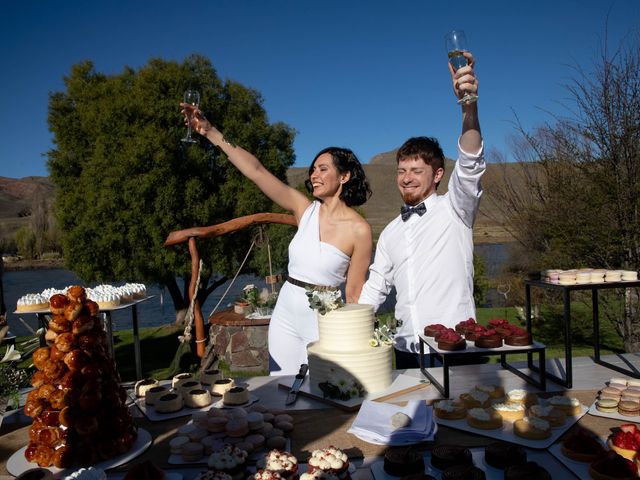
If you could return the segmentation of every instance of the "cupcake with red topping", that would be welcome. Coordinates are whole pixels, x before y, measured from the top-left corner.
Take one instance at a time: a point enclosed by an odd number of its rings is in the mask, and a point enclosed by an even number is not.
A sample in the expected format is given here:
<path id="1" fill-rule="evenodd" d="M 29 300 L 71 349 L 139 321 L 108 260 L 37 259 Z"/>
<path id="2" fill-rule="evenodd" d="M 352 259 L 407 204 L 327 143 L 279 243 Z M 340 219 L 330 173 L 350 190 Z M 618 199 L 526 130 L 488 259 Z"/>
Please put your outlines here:
<path id="1" fill-rule="evenodd" d="M 447 329 L 436 338 L 437 344 L 439 349 L 447 351 L 453 351 L 462 350 L 466 348 L 466 342 L 464 338 L 452 329 Z"/>
<path id="2" fill-rule="evenodd" d="M 487 330 L 477 335 L 475 341 L 475 346 L 482 348 L 498 348 L 503 345 L 503 341 L 501 336 L 497 333 L 495 329 L 487 329 Z"/>

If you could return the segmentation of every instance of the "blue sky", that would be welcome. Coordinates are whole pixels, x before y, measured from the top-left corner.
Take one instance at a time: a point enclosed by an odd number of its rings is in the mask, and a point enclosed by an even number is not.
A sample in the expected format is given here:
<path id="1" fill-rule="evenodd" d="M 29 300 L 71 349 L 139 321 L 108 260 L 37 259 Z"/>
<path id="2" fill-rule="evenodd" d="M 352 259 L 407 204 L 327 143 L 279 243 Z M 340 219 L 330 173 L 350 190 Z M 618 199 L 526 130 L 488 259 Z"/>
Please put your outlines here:
<path id="1" fill-rule="evenodd" d="M 74 64 L 87 59 L 94 61 L 97 72 L 119 74 L 125 66 L 139 68 L 152 58 L 181 61 L 192 52 L 210 57 L 220 77 L 233 79 L 261 92 L 270 120 L 285 122 L 298 132 L 294 143 L 298 166 L 307 166 L 317 151 L 328 145 L 349 146 L 365 164 L 373 155 L 394 149 L 410 136 L 426 135 L 438 137 L 447 156 L 454 156 L 461 115 L 451 92 L 443 36 L 449 29 L 464 28 L 477 61 L 477 72 L 480 84 L 480 118 L 487 148 L 509 153 L 508 144 L 516 114 L 527 130 L 551 118 L 550 113 L 567 114 L 565 85 L 574 75 L 571 64 L 590 70 L 604 40 L 608 13 L 608 43 L 616 46 L 622 37 L 640 26 L 640 0 L 630 0 L 442 1 L 412 0 L 320 0 L 208 0 L 204 1 L 130 0 L 77 1 L 43 0 L 20 2 L 2 0 L 0 8 L 0 96 L 0 176 L 17 178 L 34 175 L 47 175 L 45 152 L 53 147 L 46 117 L 49 92 L 63 90 L 63 78 Z"/>

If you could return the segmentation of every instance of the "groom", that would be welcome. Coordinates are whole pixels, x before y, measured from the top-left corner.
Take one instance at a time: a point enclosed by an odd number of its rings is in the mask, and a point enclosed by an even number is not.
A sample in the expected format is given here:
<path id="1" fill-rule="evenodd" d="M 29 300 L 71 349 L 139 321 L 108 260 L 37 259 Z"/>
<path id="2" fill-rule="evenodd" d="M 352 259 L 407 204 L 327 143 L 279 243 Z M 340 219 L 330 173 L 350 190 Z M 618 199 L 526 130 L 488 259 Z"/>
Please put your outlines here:
<path id="1" fill-rule="evenodd" d="M 419 335 L 427 324 L 440 323 L 452 328 L 459 322 L 475 316 L 475 306 L 473 296 L 473 246 L 472 229 L 476 216 L 482 191 L 480 181 L 486 167 L 483 155 L 483 143 L 480 131 L 477 102 L 462 103 L 462 130 L 458 144 L 458 159 L 449 181 L 447 194 L 439 195 L 435 191 L 444 174 L 444 155 L 436 139 L 425 137 L 414 137 L 406 141 L 397 152 L 397 184 L 404 203 L 400 215 L 387 225 L 379 237 L 374 261 L 369 270 L 369 277 L 362 290 L 358 303 L 371 304 L 377 309 L 395 285 L 397 295 L 395 317 L 402 322 L 394 339 L 396 369 L 418 368 Z M 460 99 L 467 93 L 477 93 L 477 81 L 474 71 L 474 59 L 470 53 L 464 52 L 469 64 L 455 72 L 449 63 L 455 96 Z"/>

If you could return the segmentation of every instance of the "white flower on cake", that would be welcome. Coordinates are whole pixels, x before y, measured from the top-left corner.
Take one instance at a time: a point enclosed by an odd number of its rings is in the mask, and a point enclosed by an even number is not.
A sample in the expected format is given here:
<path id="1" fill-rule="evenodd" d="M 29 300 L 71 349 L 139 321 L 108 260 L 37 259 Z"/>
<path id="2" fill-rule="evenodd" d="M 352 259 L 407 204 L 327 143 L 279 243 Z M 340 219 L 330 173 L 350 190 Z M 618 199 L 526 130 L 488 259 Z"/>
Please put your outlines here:
<path id="1" fill-rule="evenodd" d="M 345 400 L 349 400 L 353 398 L 362 397 L 366 393 L 362 385 L 353 378 L 345 378 L 341 377 L 339 378 L 331 378 L 325 382 L 319 383 L 319 387 L 325 396 L 334 399 Z"/>
<path id="2" fill-rule="evenodd" d="M 309 300 L 310 308 L 317 311 L 320 315 L 324 315 L 328 312 L 335 310 L 344 306 L 344 303 L 341 296 L 341 292 L 338 290 L 330 290 L 318 291 L 311 288 L 306 288 L 306 294 Z"/>
<path id="3" fill-rule="evenodd" d="M 395 328 L 391 328 L 386 324 L 374 329 L 373 337 L 368 344 L 372 347 L 377 347 L 381 345 L 392 345 L 394 336 L 396 332 Z"/>

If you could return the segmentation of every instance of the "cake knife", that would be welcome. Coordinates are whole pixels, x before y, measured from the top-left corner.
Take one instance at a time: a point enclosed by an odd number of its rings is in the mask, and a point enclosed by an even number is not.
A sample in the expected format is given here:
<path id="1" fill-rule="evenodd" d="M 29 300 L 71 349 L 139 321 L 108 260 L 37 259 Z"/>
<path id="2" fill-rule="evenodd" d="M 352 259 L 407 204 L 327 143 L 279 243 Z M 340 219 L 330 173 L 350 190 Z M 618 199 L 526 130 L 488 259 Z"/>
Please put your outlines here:
<path id="1" fill-rule="evenodd" d="M 305 379 L 308 368 L 308 364 L 302 364 L 300 367 L 299 373 L 296 375 L 294 381 L 285 401 L 285 405 L 291 405 L 296 401 L 299 390 Z"/>

